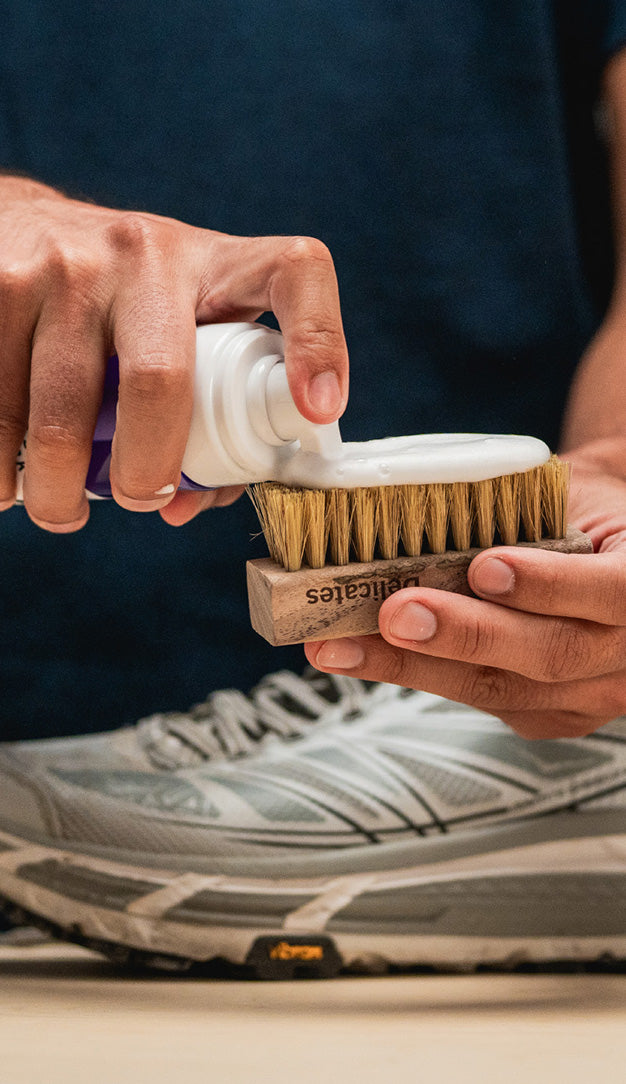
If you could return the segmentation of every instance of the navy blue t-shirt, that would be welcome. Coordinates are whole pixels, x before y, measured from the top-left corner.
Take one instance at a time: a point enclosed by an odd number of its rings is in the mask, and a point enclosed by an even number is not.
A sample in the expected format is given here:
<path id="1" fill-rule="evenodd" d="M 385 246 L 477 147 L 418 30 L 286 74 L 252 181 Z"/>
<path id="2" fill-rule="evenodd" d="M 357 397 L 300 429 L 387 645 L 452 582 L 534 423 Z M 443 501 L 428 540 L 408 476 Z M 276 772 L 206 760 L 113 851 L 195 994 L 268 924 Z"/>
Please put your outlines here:
<path id="1" fill-rule="evenodd" d="M 626 0 L 276 0 L 263 5 L 244 0 L 183 0 L 176 4 L 59 0 L 0 0 L 0 165 L 111 206 L 140 208 L 236 234 L 307 234 L 322 237 L 335 255 L 352 366 L 350 403 L 341 428 L 347 440 L 437 430 L 511 431 L 538 435 L 555 445 L 570 374 L 603 315 L 611 282 L 607 183 L 597 100 L 600 74 L 608 56 L 626 40 Z M 230 685 L 247 688 L 267 670 L 304 665 L 300 648 L 272 649 L 248 628 L 244 560 L 262 554 L 254 511 L 244 499 L 231 508 L 204 515 L 180 530 L 102 502 L 94 506 L 88 527 L 74 536 L 53 536 L 35 528 L 19 507 L 0 515 L 0 736 L 9 738 L 113 727 L 154 710 L 186 706 L 213 688 Z"/>

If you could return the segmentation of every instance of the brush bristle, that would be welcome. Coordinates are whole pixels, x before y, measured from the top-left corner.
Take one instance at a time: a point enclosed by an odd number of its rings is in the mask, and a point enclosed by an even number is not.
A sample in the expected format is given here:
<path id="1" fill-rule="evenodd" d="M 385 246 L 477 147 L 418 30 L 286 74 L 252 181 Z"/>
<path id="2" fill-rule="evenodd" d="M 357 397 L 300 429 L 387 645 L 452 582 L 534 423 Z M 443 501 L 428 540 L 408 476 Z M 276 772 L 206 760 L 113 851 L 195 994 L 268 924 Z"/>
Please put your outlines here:
<path id="1" fill-rule="evenodd" d="M 305 563 L 315 569 L 327 564 L 344 565 L 351 561 L 368 562 L 378 556 L 389 560 L 401 555 L 418 556 L 423 552 L 437 553 L 525 541 L 564 537 L 567 525 L 568 465 L 554 456 L 543 465 L 523 473 L 502 476 L 474 483 L 461 482 L 448 484 L 384 486 L 366 488 L 319 490 L 291 488 L 275 482 L 258 483 L 248 490 L 257 512 L 272 559 L 290 571 L 297 571 Z"/>

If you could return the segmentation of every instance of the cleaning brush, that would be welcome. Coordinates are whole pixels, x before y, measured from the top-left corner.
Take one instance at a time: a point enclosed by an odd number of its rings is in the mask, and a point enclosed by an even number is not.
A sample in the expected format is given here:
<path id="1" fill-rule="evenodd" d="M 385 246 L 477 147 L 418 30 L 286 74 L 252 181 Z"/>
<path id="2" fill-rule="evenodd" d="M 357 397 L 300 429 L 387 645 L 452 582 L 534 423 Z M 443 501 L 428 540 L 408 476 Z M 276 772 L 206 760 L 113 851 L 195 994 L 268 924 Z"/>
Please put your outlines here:
<path id="1" fill-rule="evenodd" d="M 268 546 L 270 558 L 248 562 L 248 587 L 252 626 L 271 643 L 277 645 L 376 632 L 378 608 L 387 596 L 402 587 L 422 585 L 471 594 L 465 573 L 476 552 L 494 545 L 530 545 L 570 552 L 590 552 L 592 543 L 578 531 L 567 531 L 568 464 L 553 456 L 531 469 L 470 481 L 322 488 L 311 488 L 264 481 L 248 488 Z"/>

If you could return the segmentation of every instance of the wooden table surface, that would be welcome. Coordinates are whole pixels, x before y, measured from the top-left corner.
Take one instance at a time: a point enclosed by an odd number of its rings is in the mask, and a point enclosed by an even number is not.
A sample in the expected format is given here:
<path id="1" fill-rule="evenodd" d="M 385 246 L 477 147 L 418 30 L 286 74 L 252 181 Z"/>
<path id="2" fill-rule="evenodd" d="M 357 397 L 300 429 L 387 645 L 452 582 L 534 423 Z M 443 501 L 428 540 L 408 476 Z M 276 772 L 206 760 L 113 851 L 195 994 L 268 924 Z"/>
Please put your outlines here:
<path id="1" fill-rule="evenodd" d="M 618 1084 L 626 1082 L 626 976 L 617 974 L 499 974 L 342 978 L 328 982 L 266 983 L 217 979 L 137 976 L 78 948 L 48 944 L 0 948 L 0 1084 L 166 1084 L 283 1084 L 314 1084 L 399 1082 L 452 1084 L 504 1082 Z"/>

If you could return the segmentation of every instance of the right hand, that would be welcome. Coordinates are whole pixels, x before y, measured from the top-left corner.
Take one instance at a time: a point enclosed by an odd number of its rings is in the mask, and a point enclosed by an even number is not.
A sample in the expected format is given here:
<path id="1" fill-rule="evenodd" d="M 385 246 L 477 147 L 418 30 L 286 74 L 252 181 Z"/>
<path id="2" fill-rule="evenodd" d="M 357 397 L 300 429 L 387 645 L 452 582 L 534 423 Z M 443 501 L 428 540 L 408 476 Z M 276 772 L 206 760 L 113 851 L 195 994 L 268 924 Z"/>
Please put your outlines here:
<path id="1" fill-rule="evenodd" d="M 176 493 L 191 415 L 196 323 L 257 319 L 265 310 L 274 312 L 284 334 L 287 375 L 296 406 L 308 420 L 324 424 L 337 420 L 347 400 L 348 365 L 335 272 L 329 252 L 322 242 L 306 237 L 234 237 L 150 214 L 113 210 L 73 200 L 41 184 L 18 177 L 0 176 L 0 511 L 15 501 L 16 454 L 28 429 L 27 469 L 24 473 L 24 504 L 33 522 L 56 533 L 77 530 L 86 523 L 90 511 L 84 490 L 107 358 L 116 352 L 121 363 L 118 414 L 112 452 L 111 483 L 114 499 L 127 510 L 159 511 L 168 522 L 179 525 L 210 505 L 229 503 L 241 492 L 240 486 L 208 493 Z"/>

